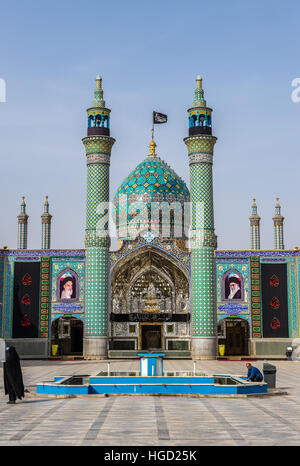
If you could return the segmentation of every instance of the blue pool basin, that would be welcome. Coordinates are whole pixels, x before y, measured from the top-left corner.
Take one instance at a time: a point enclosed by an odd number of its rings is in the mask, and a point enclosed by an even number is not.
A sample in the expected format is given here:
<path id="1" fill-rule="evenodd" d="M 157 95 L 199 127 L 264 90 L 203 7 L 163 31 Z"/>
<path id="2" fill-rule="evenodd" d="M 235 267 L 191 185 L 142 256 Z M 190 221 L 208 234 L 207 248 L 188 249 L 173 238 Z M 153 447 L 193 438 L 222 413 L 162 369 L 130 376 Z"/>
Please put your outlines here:
<path id="1" fill-rule="evenodd" d="M 182 376 L 108 376 L 75 376 L 56 376 L 53 382 L 37 383 L 37 393 L 43 395 L 72 395 L 76 396 L 81 395 L 114 394 L 192 394 L 215 395 L 223 395 L 256 394 L 267 393 L 267 384 L 263 382 L 255 383 L 246 382 L 244 378 L 237 376 L 223 375 L 205 376 L 190 376 L 186 377 Z"/>

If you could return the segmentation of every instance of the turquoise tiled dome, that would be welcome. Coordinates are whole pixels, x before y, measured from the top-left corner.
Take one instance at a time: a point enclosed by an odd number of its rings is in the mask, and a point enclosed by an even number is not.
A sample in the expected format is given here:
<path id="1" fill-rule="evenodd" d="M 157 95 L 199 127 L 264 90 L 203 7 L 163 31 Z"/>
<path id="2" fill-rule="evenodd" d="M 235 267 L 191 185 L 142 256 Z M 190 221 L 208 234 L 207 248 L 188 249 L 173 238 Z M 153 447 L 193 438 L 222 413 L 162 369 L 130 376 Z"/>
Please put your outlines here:
<path id="1" fill-rule="evenodd" d="M 189 201 L 189 191 L 184 181 L 176 174 L 174 170 L 158 157 L 151 157 L 149 156 L 133 170 L 123 182 L 117 192 L 115 198 L 122 194 L 132 195 L 133 194 L 149 193 L 151 194 L 160 192 L 165 201 L 167 194 L 174 194 L 175 197 L 185 201 Z"/>
<path id="2" fill-rule="evenodd" d="M 175 172 L 171 167 L 158 157 L 150 155 L 133 170 L 123 182 L 117 192 L 114 198 L 114 202 L 116 218 L 120 218 L 121 210 L 125 208 L 128 213 L 128 204 L 131 210 L 135 208 L 139 210 L 146 206 L 149 208 L 151 207 L 151 202 L 161 202 L 165 201 L 169 203 L 179 202 L 182 205 L 190 200 L 190 196 L 189 191 L 185 183 Z M 133 217 L 128 214 L 127 219 L 130 221 Z M 122 195 L 125 202 L 121 203 Z"/>

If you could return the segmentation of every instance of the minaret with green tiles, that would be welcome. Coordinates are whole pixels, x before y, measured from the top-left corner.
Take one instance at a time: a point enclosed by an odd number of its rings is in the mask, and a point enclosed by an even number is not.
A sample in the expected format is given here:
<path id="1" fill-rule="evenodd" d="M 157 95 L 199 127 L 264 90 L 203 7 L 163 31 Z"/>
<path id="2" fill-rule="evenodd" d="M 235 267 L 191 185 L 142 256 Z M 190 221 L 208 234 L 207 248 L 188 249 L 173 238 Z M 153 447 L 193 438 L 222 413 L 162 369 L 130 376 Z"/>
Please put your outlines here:
<path id="1" fill-rule="evenodd" d="M 254 250 L 260 250 L 260 216 L 258 215 L 257 208 L 256 199 L 253 199 L 251 216 L 249 217 L 250 223 L 250 231 L 251 249 Z"/>
<path id="2" fill-rule="evenodd" d="M 18 216 L 18 232 L 17 249 L 27 249 L 28 229 L 28 215 L 26 212 L 26 205 L 24 196 L 22 197 L 20 214 Z"/>
<path id="3" fill-rule="evenodd" d="M 103 98 L 102 81 L 101 76 L 96 77 L 96 87 L 92 107 L 87 109 L 88 117 L 88 127 L 87 136 L 82 140 L 86 150 L 87 172 L 86 232 L 85 236 L 86 258 L 85 321 L 84 346 L 83 354 L 86 359 L 102 359 L 107 357 L 108 313 L 108 265 L 110 241 L 107 218 L 109 198 L 109 174 L 111 150 L 115 140 L 110 135 L 110 111 L 105 105 Z"/>
<path id="4" fill-rule="evenodd" d="M 191 270 L 192 314 L 191 345 L 191 351 L 193 359 L 212 359 L 216 357 L 216 315 L 215 280 L 215 260 L 216 238 L 214 231 L 213 184 L 212 170 L 214 146 L 217 138 L 212 135 L 212 109 L 207 107 L 202 86 L 202 78 L 197 76 L 194 102 L 193 107 L 188 110 L 189 120 L 189 136 L 184 141 L 188 149 L 190 173 L 191 219 L 191 236 L 190 241 L 192 265 Z"/>
<path id="5" fill-rule="evenodd" d="M 41 245 L 41 249 L 50 249 L 51 241 L 51 222 L 52 216 L 49 212 L 49 206 L 48 197 L 47 195 L 44 204 L 44 211 L 42 215 L 41 214 L 42 224 L 42 230 Z"/>
<path id="6" fill-rule="evenodd" d="M 274 249 L 277 250 L 284 250 L 284 246 L 283 227 L 284 218 L 281 214 L 281 207 L 279 202 L 279 198 L 276 198 L 275 213 L 274 217 L 273 217 L 274 239 Z"/>

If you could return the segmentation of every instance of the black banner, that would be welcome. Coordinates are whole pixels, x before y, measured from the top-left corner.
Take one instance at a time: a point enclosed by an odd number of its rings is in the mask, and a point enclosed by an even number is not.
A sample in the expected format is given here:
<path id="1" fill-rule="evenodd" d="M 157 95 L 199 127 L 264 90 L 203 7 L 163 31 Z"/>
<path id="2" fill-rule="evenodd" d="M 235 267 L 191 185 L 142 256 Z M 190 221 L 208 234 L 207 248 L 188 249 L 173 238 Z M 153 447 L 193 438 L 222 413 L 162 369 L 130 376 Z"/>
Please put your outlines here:
<path id="1" fill-rule="evenodd" d="M 190 314 L 182 314 L 160 313 L 138 313 L 122 314 L 110 313 L 110 320 L 113 322 L 189 322 L 190 318 Z"/>
<path id="2" fill-rule="evenodd" d="M 263 332 L 263 337 L 268 338 L 285 338 L 289 337 L 288 318 L 287 280 L 287 264 L 261 264 L 262 306 Z"/>
<path id="3" fill-rule="evenodd" d="M 16 262 L 14 269 L 14 296 L 13 319 L 12 338 L 37 338 L 39 335 L 39 305 L 40 283 L 40 262 Z"/>
<path id="4" fill-rule="evenodd" d="M 168 118 L 167 115 L 153 111 L 153 124 L 159 124 L 166 123 Z"/>

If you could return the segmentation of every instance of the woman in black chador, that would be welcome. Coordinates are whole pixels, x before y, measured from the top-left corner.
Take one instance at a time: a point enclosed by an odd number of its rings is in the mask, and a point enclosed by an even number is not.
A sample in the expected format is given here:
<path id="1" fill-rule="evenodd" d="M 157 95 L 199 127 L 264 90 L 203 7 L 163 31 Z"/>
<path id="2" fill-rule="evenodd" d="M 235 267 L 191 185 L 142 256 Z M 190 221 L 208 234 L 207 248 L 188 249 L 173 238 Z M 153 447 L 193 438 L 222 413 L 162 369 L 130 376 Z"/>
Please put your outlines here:
<path id="1" fill-rule="evenodd" d="M 25 396 L 24 393 L 24 389 L 23 380 L 19 357 L 15 347 L 11 346 L 6 348 L 6 360 L 3 364 L 4 383 L 5 395 L 9 394 L 9 399 L 8 404 L 15 404 L 16 398 L 21 399 Z"/>

